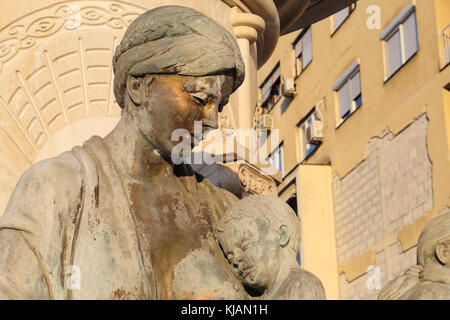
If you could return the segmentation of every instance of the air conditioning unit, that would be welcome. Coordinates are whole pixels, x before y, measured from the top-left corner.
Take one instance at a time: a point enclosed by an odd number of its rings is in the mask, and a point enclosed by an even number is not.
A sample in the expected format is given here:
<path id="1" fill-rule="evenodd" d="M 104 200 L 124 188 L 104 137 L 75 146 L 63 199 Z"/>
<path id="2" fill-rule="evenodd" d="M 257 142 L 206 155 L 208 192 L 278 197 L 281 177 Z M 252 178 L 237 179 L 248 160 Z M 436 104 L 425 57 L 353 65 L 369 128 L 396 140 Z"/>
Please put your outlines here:
<path id="1" fill-rule="evenodd" d="M 313 120 L 311 125 L 306 127 L 306 141 L 310 144 L 319 144 L 323 139 L 323 126 L 321 121 L 317 120 Z"/>
<path id="2" fill-rule="evenodd" d="M 295 82 L 294 78 L 285 78 L 283 82 L 283 84 L 281 88 L 281 92 L 283 96 L 287 96 L 291 97 L 295 95 L 296 94 L 295 83 Z"/>
<path id="3" fill-rule="evenodd" d="M 263 114 L 259 120 L 259 128 L 265 130 L 270 129 L 272 128 L 273 120 L 271 115 L 269 114 Z"/>

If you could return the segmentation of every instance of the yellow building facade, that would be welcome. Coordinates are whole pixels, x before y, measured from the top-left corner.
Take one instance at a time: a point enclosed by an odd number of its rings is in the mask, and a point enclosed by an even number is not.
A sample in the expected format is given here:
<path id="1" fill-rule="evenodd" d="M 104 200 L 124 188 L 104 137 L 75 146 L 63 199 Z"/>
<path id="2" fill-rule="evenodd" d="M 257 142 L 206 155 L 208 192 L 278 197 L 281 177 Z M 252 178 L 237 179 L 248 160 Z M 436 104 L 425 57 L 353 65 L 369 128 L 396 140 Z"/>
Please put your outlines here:
<path id="1" fill-rule="evenodd" d="M 307 28 L 281 36 L 273 55 L 257 74 L 260 92 L 254 125 L 270 131 L 268 138 L 259 144 L 269 150 L 267 155 L 282 173 L 283 178 L 278 187 L 278 195 L 296 209 L 302 221 L 302 250 L 300 259 L 303 267 L 317 275 L 324 284 L 329 299 L 375 299 L 384 285 L 416 262 L 416 245 L 420 231 L 431 218 L 450 209 L 450 89 L 449 44 L 450 2 L 443 0 L 418 0 L 380 1 L 360 0 L 336 14 Z M 274 130 L 279 130 L 279 141 L 269 142 Z"/>

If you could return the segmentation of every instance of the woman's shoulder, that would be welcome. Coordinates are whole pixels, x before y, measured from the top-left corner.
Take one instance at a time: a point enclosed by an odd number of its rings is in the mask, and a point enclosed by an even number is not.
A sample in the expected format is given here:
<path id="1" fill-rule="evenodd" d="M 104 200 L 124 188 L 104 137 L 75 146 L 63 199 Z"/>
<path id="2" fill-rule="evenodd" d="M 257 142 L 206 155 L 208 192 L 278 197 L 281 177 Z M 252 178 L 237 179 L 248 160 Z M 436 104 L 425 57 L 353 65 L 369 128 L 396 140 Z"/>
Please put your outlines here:
<path id="1" fill-rule="evenodd" d="M 47 160 L 38 162 L 25 171 L 17 183 L 8 203 L 5 211 L 0 220 L 0 228 L 5 227 L 15 227 L 20 230 L 24 230 L 35 229 L 37 225 L 41 225 L 50 224 L 58 219 L 54 214 L 63 209 L 63 207 L 74 208 L 74 202 L 79 202 L 82 189 L 83 179 L 83 170 L 80 162 L 70 152 L 66 152 L 58 156 Z"/>
<path id="2" fill-rule="evenodd" d="M 73 186 L 74 180 L 80 180 L 83 172 L 81 164 L 75 156 L 70 152 L 65 152 L 58 156 L 45 160 L 39 162 L 30 167 L 22 176 L 18 184 L 23 183 L 27 183 L 35 181 L 38 181 L 50 183 L 54 185 L 65 184 L 65 183 L 69 186 Z"/>

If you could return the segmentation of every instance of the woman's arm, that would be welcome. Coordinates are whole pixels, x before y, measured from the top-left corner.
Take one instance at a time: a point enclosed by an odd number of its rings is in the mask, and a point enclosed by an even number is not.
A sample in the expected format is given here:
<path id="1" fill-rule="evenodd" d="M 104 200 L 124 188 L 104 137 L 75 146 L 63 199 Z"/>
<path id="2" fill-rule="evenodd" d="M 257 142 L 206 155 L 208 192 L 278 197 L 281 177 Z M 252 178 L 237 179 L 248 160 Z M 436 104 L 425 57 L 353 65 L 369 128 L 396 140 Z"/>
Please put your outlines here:
<path id="1" fill-rule="evenodd" d="M 51 299 L 48 285 L 38 260 L 35 254 L 19 230 L 5 228 L 0 230 L 0 299 L 24 299 L 28 300 L 33 299 Z"/>
<path id="2" fill-rule="evenodd" d="M 62 265 L 65 258 L 67 243 L 70 239 L 68 228 L 74 229 L 72 221 L 81 202 L 81 196 L 82 172 L 80 164 L 69 152 L 58 157 L 41 162 L 33 166 L 23 174 L 16 186 L 5 211 L 0 220 L 0 299 L 59 299 L 64 298 L 64 271 Z"/>

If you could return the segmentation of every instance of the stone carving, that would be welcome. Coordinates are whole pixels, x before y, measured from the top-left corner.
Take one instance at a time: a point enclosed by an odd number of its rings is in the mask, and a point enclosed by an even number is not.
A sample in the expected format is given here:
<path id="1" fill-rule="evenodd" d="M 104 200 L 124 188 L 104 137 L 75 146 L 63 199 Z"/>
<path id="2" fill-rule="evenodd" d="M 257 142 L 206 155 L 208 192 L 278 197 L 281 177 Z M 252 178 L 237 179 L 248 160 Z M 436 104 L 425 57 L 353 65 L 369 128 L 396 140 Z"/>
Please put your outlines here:
<path id="1" fill-rule="evenodd" d="M 417 247 L 417 264 L 406 270 L 404 274 L 399 276 L 387 284 L 380 293 L 378 299 L 383 300 L 450 300 L 450 211 L 438 216 L 433 219 L 425 226 L 420 235 Z"/>
<path id="2" fill-rule="evenodd" d="M 232 121 L 230 113 L 231 111 L 224 108 L 224 109 L 219 115 L 219 129 L 222 130 L 233 129 Z"/>
<path id="3" fill-rule="evenodd" d="M 119 123 L 104 139 L 95 136 L 71 151 L 32 166 L 20 179 L 0 220 L 0 299 L 161 299 L 190 298 L 245 299 L 246 294 L 241 285 L 233 276 L 220 249 L 215 231 L 219 217 L 237 198 L 194 173 L 189 165 L 172 165 L 171 152 L 178 141 L 171 141 L 171 132 L 181 128 L 193 133 L 195 119 L 203 122 L 205 131 L 217 125 L 217 113 L 243 81 L 244 67 L 236 42 L 228 32 L 214 21 L 195 10 L 176 6 L 165 6 L 146 12 L 130 25 L 114 57 L 115 81 L 115 96 L 123 110 Z M 193 287 L 201 274 L 207 285 Z"/>
<path id="4" fill-rule="evenodd" d="M 21 50 L 28 49 L 34 46 L 39 40 L 55 34 L 63 29 L 69 31 L 77 28 L 81 26 L 91 26 L 106 25 L 115 29 L 122 29 L 127 27 L 144 9 L 140 8 L 116 1 L 74 1 L 53 5 L 43 10 L 31 14 L 27 17 L 14 22 L 0 32 L 0 73 L 4 63 L 10 60 Z"/>
<path id="5" fill-rule="evenodd" d="M 325 299 L 324 289 L 319 279 L 312 274 L 300 268 L 296 260 L 296 256 L 300 245 L 300 221 L 290 207 L 283 201 L 272 196 L 262 195 L 254 195 L 245 198 L 234 204 L 220 219 L 219 240 L 235 277 L 240 280 L 251 295 L 264 299 L 281 299 L 302 300 Z"/>
<path id="6" fill-rule="evenodd" d="M 264 113 L 264 108 L 260 107 L 262 106 L 257 106 L 253 115 L 253 123 L 252 121 L 253 127 L 258 127 L 259 122 Z"/>
<path id="7" fill-rule="evenodd" d="M 245 191 L 251 194 L 263 194 L 277 196 L 277 189 L 275 181 L 271 177 L 266 175 L 262 175 L 259 170 L 255 167 L 247 163 L 244 163 L 239 166 L 238 176 Z"/>

